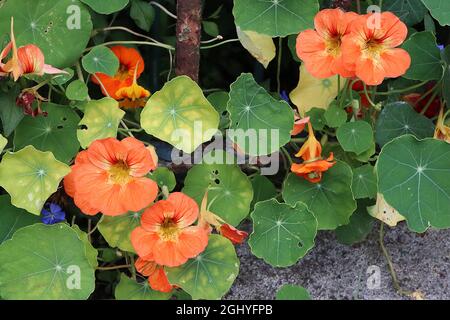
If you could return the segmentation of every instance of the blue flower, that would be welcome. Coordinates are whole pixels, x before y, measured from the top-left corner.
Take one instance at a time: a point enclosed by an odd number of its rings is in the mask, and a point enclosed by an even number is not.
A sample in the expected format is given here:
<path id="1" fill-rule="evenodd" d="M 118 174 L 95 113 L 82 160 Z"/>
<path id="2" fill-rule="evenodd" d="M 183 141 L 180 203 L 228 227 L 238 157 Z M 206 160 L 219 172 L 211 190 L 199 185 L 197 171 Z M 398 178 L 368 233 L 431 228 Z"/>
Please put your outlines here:
<path id="1" fill-rule="evenodd" d="M 65 220 L 65 213 L 60 206 L 54 203 L 49 203 L 51 204 L 47 207 L 42 209 L 41 216 L 42 214 L 41 220 L 44 224 L 51 225 L 61 222 Z"/>

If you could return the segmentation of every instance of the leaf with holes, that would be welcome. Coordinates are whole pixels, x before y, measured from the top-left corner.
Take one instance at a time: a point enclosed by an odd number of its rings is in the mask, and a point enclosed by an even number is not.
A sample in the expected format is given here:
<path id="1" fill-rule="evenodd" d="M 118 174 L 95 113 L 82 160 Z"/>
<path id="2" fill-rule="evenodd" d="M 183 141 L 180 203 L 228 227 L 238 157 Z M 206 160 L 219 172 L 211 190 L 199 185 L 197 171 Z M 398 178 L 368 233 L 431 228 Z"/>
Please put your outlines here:
<path id="1" fill-rule="evenodd" d="M 392 12 L 400 18 L 404 22 L 409 26 L 415 25 L 423 21 L 426 13 L 427 13 L 427 9 L 423 4 L 421 0 L 385 0 L 383 3 L 383 11 L 388 11 Z"/>
<path id="2" fill-rule="evenodd" d="M 97 46 L 92 49 L 87 55 L 83 57 L 82 62 L 83 67 L 85 71 L 91 74 L 98 73 L 102 73 L 108 75 L 112 77 L 117 73 L 119 66 L 119 61 L 117 57 L 108 47 L 104 46 Z"/>
<path id="3" fill-rule="evenodd" d="M 102 0 L 81 0 L 82 2 L 86 4 L 90 7 L 96 12 L 102 14 L 110 14 L 116 12 L 117 12 L 123 9 L 128 5 L 129 1 L 130 0 L 106 0 L 108 1 Z"/>
<path id="4" fill-rule="evenodd" d="M 233 14 L 235 18 L 236 25 L 240 27 L 243 31 L 249 30 L 275 37 L 279 36 L 283 37 L 292 34 L 297 34 L 301 31 L 308 29 L 312 29 L 314 26 L 313 20 L 319 9 L 318 0 L 261 0 L 257 1 L 253 0 L 234 0 Z"/>
<path id="5" fill-rule="evenodd" d="M 428 80 L 439 80 L 441 77 L 443 72 L 443 68 L 441 60 L 440 51 L 437 45 L 435 36 L 433 33 L 426 31 L 414 33 L 403 45 L 403 49 L 407 50 L 411 57 L 411 65 L 404 77 L 408 79 L 425 81 Z"/>
<path id="6" fill-rule="evenodd" d="M 248 242 L 252 252 L 254 255 L 275 267 L 285 267 L 293 265 L 309 251 L 314 245 L 314 241 L 317 231 L 317 221 L 313 214 L 309 211 L 305 204 L 299 202 L 292 206 L 287 204 L 281 203 L 274 199 L 256 203 L 254 211 L 250 214 L 253 221 L 253 231 L 249 238 Z"/>
<path id="7" fill-rule="evenodd" d="M 337 138 L 343 149 L 347 152 L 352 152 L 359 155 L 370 149 L 372 146 L 374 141 L 374 137 L 372 128 L 370 124 L 364 121 L 357 121 L 353 122 L 349 122 L 344 124 L 337 129 Z"/>
<path id="8" fill-rule="evenodd" d="M 309 292 L 303 287 L 295 285 L 283 285 L 278 291 L 276 294 L 276 300 L 311 300 L 311 298 Z"/>
<path id="9" fill-rule="evenodd" d="M 374 206 L 367 208 L 368 213 L 373 217 L 381 221 L 391 227 L 395 227 L 399 222 L 405 221 L 405 217 L 400 214 L 397 210 L 388 204 L 380 192 L 377 196 L 376 204 Z"/>
<path id="10" fill-rule="evenodd" d="M 266 155 L 271 154 L 290 141 L 291 133 L 294 123 L 294 115 L 292 109 L 286 102 L 275 99 L 260 86 L 256 82 L 251 74 L 243 74 L 231 85 L 230 98 L 227 108 L 230 114 L 232 132 L 228 133 L 230 139 L 235 143 L 247 154 L 254 156 Z"/>
<path id="11" fill-rule="evenodd" d="M 48 103 L 42 105 L 43 110 L 48 112 L 48 116 L 44 117 L 40 116 L 35 118 L 29 117 L 24 118 L 16 130 L 14 138 L 14 143 L 15 149 L 21 149 L 28 145 L 32 145 L 37 149 L 43 151 L 51 151 L 54 155 L 56 159 L 66 163 L 70 162 L 77 153 L 80 147 L 77 137 L 77 128 L 80 117 L 70 107 Z"/>
<path id="12" fill-rule="evenodd" d="M 115 298 L 118 300 L 167 300 L 171 297 L 172 293 L 165 293 L 153 290 L 150 287 L 148 281 L 138 282 L 132 279 L 128 278 L 125 274 L 121 273 L 120 280 L 115 289 Z"/>
<path id="13" fill-rule="evenodd" d="M 352 189 L 355 199 L 359 199 L 368 198 L 375 199 L 377 194 L 377 186 L 376 175 L 373 167 L 369 164 L 353 169 L 353 176 Z"/>
<path id="14" fill-rule="evenodd" d="M 209 210 L 219 216 L 231 225 L 236 226 L 248 215 L 253 197 L 253 191 L 251 183 L 246 175 L 240 169 L 237 165 L 219 164 L 210 164 L 205 163 L 196 165 L 189 170 L 184 183 L 183 192 L 194 199 L 200 205 L 206 191 L 208 190 L 208 202 Z"/>
<path id="15" fill-rule="evenodd" d="M 20 209 L 12 205 L 9 195 L 0 195 L 0 209 L 1 207 L 0 218 L 1 222 L 0 227 L 0 244 L 7 240 L 11 238 L 15 231 L 23 227 L 34 224 L 40 222 L 39 217 L 29 214 L 26 210 Z"/>
<path id="16" fill-rule="evenodd" d="M 36 150 L 33 146 L 28 146 L 17 152 L 5 154 L 0 164 L 0 186 L 4 188 L 10 195 L 14 206 L 24 209 L 36 215 L 40 215 L 41 211 L 45 202 L 57 189 L 61 181 L 70 171 L 70 167 L 56 159 L 51 152 L 44 152 Z"/>
<path id="17" fill-rule="evenodd" d="M 293 205 L 300 201 L 306 204 L 317 219 L 319 230 L 333 230 L 342 225 L 348 224 L 350 217 L 356 208 L 356 202 L 354 199 L 351 188 L 352 180 L 352 170 L 346 163 L 338 161 L 332 168 L 325 172 L 321 182 L 316 184 L 310 182 L 293 174 L 289 174 L 283 185 L 283 197 L 286 203 Z"/>
<path id="18" fill-rule="evenodd" d="M 83 242 L 72 228 L 65 224 L 60 223 L 50 226 L 39 224 L 25 227 L 17 231 L 12 238 L 3 243 L 0 247 L 0 289 L 3 299 L 22 300 L 40 300 L 44 299 L 53 300 L 73 300 L 87 299 L 93 291 L 95 287 L 94 269 L 89 263 Z M 77 281 L 75 281 L 74 275 L 77 275 Z"/>
<path id="19" fill-rule="evenodd" d="M 116 247 L 124 251 L 135 252 L 134 248 L 131 243 L 130 237 L 131 233 L 134 229 L 140 225 L 141 212 L 129 212 L 123 215 L 112 217 L 114 216 L 102 216 L 98 226 L 99 231 L 108 243 L 110 247 L 116 248 Z"/>
<path id="20" fill-rule="evenodd" d="M 435 126 L 431 120 L 415 111 L 408 103 L 402 102 L 394 102 L 386 105 L 378 117 L 376 124 L 376 134 L 375 132 L 376 141 L 380 146 L 384 146 L 385 144 L 402 135 L 409 134 L 415 135 L 418 139 L 422 139 L 433 136 Z"/>
<path id="21" fill-rule="evenodd" d="M 430 10 L 432 16 L 443 26 L 450 25 L 450 3 L 449 1 L 441 0 L 422 0 L 423 4 Z"/>
<path id="22" fill-rule="evenodd" d="M 373 200 L 366 199 L 358 201 L 358 206 L 356 211 L 350 218 L 350 223 L 344 226 L 337 228 L 335 232 L 337 240 L 341 243 L 348 245 L 352 245 L 361 242 L 366 238 L 373 228 L 374 223 L 374 219 L 369 215 L 368 210 L 369 206 L 373 205 Z"/>
<path id="23" fill-rule="evenodd" d="M 181 288 L 192 296 L 192 299 L 204 299 L 213 300 L 222 298 L 228 291 L 231 287 L 239 272 L 239 263 L 234 246 L 229 240 L 219 235 L 213 234 L 209 236 L 209 241 L 207 249 L 195 258 L 189 260 L 184 265 L 174 268 L 166 268 L 166 272 L 170 283 Z"/>
<path id="24" fill-rule="evenodd" d="M 450 144 L 443 141 L 432 139 L 418 140 L 409 134 L 396 139 L 384 146 L 381 152 L 376 166 L 377 170 L 379 191 L 384 197 L 387 203 L 403 215 L 407 220 L 410 229 L 417 232 L 424 232 L 428 227 L 445 228 L 450 227 Z"/>
<path id="25" fill-rule="evenodd" d="M 17 43 L 20 46 L 31 44 L 37 45 L 43 52 L 45 56 L 45 62 L 59 68 L 63 68 L 73 65 L 82 54 L 90 39 L 92 28 L 92 23 L 89 12 L 85 6 L 78 0 L 43 0 L 39 1 L 33 0 L 16 0 L 5 2 L 0 11 L 0 34 L 10 34 L 11 17 L 14 17 L 14 30 Z"/>
<path id="26" fill-rule="evenodd" d="M 152 95 L 141 114 L 141 126 L 147 133 L 171 144 L 177 148 L 185 152 L 190 153 L 203 143 L 210 140 L 216 134 L 219 124 L 219 115 L 203 94 L 202 89 L 192 80 L 186 76 L 179 76 L 166 83 L 161 90 Z"/>
<path id="27" fill-rule="evenodd" d="M 117 131 L 121 120 L 126 113 L 120 109 L 118 102 L 110 98 L 104 98 L 100 100 L 87 102 L 83 119 L 79 122 L 79 127 L 81 127 L 77 132 L 77 136 L 82 148 L 86 148 L 95 140 L 113 137 L 117 137 Z"/>
<path id="28" fill-rule="evenodd" d="M 211 104 L 216 110 L 219 113 L 220 117 L 219 130 L 223 130 L 227 129 L 230 125 L 230 120 L 229 115 L 227 109 L 227 104 L 229 100 L 229 96 L 228 92 L 224 91 L 220 91 L 212 93 L 207 97 L 208 100 Z"/>

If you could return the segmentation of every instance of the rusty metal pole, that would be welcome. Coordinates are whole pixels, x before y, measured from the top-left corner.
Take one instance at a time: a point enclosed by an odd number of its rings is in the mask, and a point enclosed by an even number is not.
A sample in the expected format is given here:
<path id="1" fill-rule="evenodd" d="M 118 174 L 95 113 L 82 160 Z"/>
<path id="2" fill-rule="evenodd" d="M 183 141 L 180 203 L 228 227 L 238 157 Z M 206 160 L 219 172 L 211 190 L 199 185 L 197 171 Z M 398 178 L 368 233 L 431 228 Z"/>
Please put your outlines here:
<path id="1" fill-rule="evenodd" d="M 177 11 L 176 42 L 176 75 L 186 75 L 198 83 L 199 72 L 201 31 L 202 11 L 202 0 L 177 0 Z"/>

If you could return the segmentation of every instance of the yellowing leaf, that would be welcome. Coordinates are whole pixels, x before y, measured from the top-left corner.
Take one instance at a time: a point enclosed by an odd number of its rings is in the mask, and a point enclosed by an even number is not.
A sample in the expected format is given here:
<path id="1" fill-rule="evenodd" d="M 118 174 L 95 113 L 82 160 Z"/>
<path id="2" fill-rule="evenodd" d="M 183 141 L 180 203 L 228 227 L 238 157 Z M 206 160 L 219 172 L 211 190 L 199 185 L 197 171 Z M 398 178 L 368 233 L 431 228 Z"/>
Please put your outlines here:
<path id="1" fill-rule="evenodd" d="M 267 68 L 270 62 L 275 58 L 276 54 L 276 48 L 273 41 L 272 37 L 265 35 L 252 31 L 243 31 L 237 26 L 237 34 L 240 41 L 244 48 L 266 68 Z"/>
<path id="2" fill-rule="evenodd" d="M 382 194 L 379 193 L 377 196 L 377 201 L 375 206 L 369 207 L 368 210 L 369 214 L 375 218 L 385 223 L 391 227 L 395 227 L 398 223 L 405 220 L 403 216 L 399 214 L 399 212 L 389 205 L 385 200 Z"/>
<path id="3" fill-rule="evenodd" d="M 313 108 L 327 109 L 331 102 L 335 99 L 338 94 L 338 77 L 336 76 L 324 79 L 319 79 L 312 76 L 306 69 L 303 63 L 300 67 L 300 77 L 298 85 L 290 94 L 290 98 L 295 105 L 296 105 L 301 116 L 304 117 L 306 113 Z"/>
<path id="4" fill-rule="evenodd" d="M 36 215 L 40 215 L 43 206 L 45 202 L 57 189 L 61 181 L 70 171 L 70 167 L 55 159 L 54 155 L 50 152 L 44 152 L 37 150 L 32 146 L 28 146 L 23 149 L 14 153 L 7 153 L 0 164 L 0 186 L 4 188 L 11 196 L 11 203 L 18 208 L 22 208 Z"/>
<path id="5" fill-rule="evenodd" d="M 2 152 L 6 145 L 7 145 L 8 141 L 4 136 L 0 134 L 0 153 Z"/>

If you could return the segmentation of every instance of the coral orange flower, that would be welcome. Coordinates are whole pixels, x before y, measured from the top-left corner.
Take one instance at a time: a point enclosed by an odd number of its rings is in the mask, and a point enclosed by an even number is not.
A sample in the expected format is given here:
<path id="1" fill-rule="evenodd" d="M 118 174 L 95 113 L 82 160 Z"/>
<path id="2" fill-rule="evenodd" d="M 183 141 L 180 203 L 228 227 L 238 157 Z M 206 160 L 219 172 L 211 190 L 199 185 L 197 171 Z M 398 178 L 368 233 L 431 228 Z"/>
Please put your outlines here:
<path id="1" fill-rule="evenodd" d="M 204 196 L 201 204 L 200 215 L 198 225 L 209 233 L 211 233 L 212 229 L 214 228 L 224 237 L 230 240 L 234 244 L 239 244 L 243 242 L 248 235 L 248 233 L 237 229 L 231 225 L 227 223 L 221 218 L 210 211 L 209 210 L 207 204 L 208 192 L 206 192 Z"/>
<path id="2" fill-rule="evenodd" d="M 98 85 L 102 84 L 102 91 L 105 96 L 109 96 L 116 100 L 120 100 L 116 93 L 121 89 L 125 87 L 130 87 L 133 83 L 134 78 L 138 79 L 144 70 L 145 66 L 143 58 L 136 49 L 123 46 L 115 46 L 110 48 L 117 57 L 120 64 L 118 72 L 112 77 L 102 73 L 96 73 L 94 78 L 92 76 L 92 81 Z"/>
<path id="3" fill-rule="evenodd" d="M 197 220 L 199 212 L 198 206 L 194 200 L 182 193 L 178 192 L 169 195 L 168 199 L 158 201 L 144 212 L 141 218 L 141 226 L 134 229 L 131 235 L 131 241 L 138 255 L 143 259 L 147 261 L 153 261 L 159 265 L 174 267 L 184 264 L 189 259 L 197 256 L 204 251 L 208 243 L 208 233 L 201 227 L 191 225 Z"/>
<path id="4" fill-rule="evenodd" d="M 335 165 L 336 162 L 333 161 L 333 152 L 325 161 L 321 155 L 322 151 L 322 147 L 320 143 L 316 138 L 314 134 L 313 129 L 310 123 L 308 123 L 309 137 L 300 150 L 296 155 L 296 157 L 300 157 L 303 159 L 303 163 L 299 164 L 292 164 L 291 171 L 297 175 L 304 178 L 309 181 L 313 183 L 317 183 L 321 181 L 323 172 L 326 171 Z"/>
<path id="5" fill-rule="evenodd" d="M 344 36 L 350 34 L 350 26 L 353 20 L 359 16 L 355 13 L 351 12 L 345 12 L 340 9 L 326 9 L 319 12 L 314 19 L 315 30 L 307 30 L 300 33 L 297 39 L 296 50 L 299 57 L 305 64 L 308 71 L 316 78 L 328 78 L 334 75 L 338 74 L 344 77 L 350 77 L 354 76 L 353 70 L 346 68 L 343 59 L 343 54 L 341 48 L 342 40 Z"/>
<path id="6" fill-rule="evenodd" d="M 342 51 L 346 68 L 355 70 L 356 76 L 368 85 L 378 85 L 382 83 L 385 78 L 395 78 L 401 76 L 406 73 L 411 63 L 410 55 L 404 49 L 398 48 L 405 40 L 408 32 L 407 27 L 397 16 L 390 12 L 379 13 L 363 15 L 354 20 L 351 25 L 351 33 L 343 37 L 342 42 Z M 379 27 L 372 20 L 379 17 Z"/>
<path id="7" fill-rule="evenodd" d="M 12 16 L 11 21 L 11 40 L 8 44 L 2 51 L 0 54 L 0 76 L 4 76 L 11 74 L 14 80 L 17 81 L 22 76 L 28 74 L 34 74 L 40 76 L 47 74 L 57 74 L 66 73 L 68 72 L 52 67 L 51 65 L 45 64 L 45 58 L 43 53 L 40 48 L 35 45 L 30 44 L 17 48 L 14 32 L 14 20 Z M 2 62 L 8 55 L 12 50 L 12 58 L 5 64 Z"/>
<path id="8" fill-rule="evenodd" d="M 100 212 L 106 215 L 114 216 L 126 213 L 130 211 L 138 211 L 148 206 L 156 198 L 158 191 L 157 183 L 145 176 L 157 167 L 151 151 L 147 149 L 143 143 L 132 137 L 120 141 L 110 138 L 94 141 L 87 150 L 80 152 L 77 157 L 70 173 L 64 180 L 64 187 L 67 194 L 74 198 L 75 203 L 84 214 L 94 215 Z"/>
<path id="9" fill-rule="evenodd" d="M 436 126 L 434 137 L 436 139 L 442 140 L 447 142 L 450 143 L 450 127 L 446 125 L 446 124 L 445 120 L 450 111 L 447 111 L 446 115 L 445 113 L 444 115 L 444 107 L 445 106 L 441 105 L 441 109 L 439 115 Z"/>
<path id="10" fill-rule="evenodd" d="M 134 108 L 139 107 L 144 107 L 146 103 L 146 98 L 150 97 L 150 92 L 137 84 L 137 73 L 138 67 L 136 67 L 131 86 L 121 88 L 116 92 L 117 100 L 121 100 L 119 105 L 122 107 Z"/>
<path id="11" fill-rule="evenodd" d="M 299 134 L 305 129 L 306 125 L 310 120 L 310 117 L 301 118 L 299 115 L 297 110 L 295 111 L 294 112 L 294 126 L 292 130 L 291 131 L 291 136 L 295 136 Z"/>
<path id="12" fill-rule="evenodd" d="M 148 282 L 151 288 L 154 290 L 162 292 L 171 292 L 174 287 L 170 284 L 166 274 L 163 266 L 158 265 L 155 263 L 150 261 L 146 261 L 141 258 L 138 258 L 135 263 L 136 270 L 144 276 L 148 277 Z"/>

